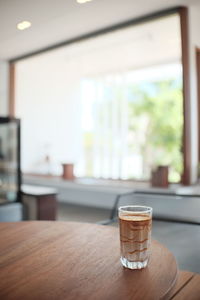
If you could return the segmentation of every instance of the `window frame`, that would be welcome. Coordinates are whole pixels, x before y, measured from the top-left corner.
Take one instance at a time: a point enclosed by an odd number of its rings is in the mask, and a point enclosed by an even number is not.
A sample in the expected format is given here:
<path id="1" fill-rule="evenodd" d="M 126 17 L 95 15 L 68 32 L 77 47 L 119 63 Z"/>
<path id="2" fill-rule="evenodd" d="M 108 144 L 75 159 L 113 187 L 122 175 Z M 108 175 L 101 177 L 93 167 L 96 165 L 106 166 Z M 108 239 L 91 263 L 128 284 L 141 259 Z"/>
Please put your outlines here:
<path id="1" fill-rule="evenodd" d="M 16 57 L 9 60 L 9 76 L 10 80 L 9 85 L 9 117 L 15 117 L 15 63 L 20 60 L 58 48 L 64 46 L 88 39 L 130 26 L 150 21 L 177 13 L 180 18 L 181 41 L 181 45 L 183 76 L 182 78 L 183 82 L 183 116 L 184 120 L 183 129 L 183 140 L 182 144 L 183 162 L 183 172 L 181 180 L 181 184 L 187 185 L 191 184 L 191 116 L 190 87 L 190 81 L 189 50 L 189 41 L 188 18 L 188 11 L 187 7 L 181 7 L 183 6 L 160 11 L 129 20 L 125 22 L 116 24 L 96 31 L 91 32 L 87 34 L 67 40 L 57 44 L 52 45 L 48 47 L 37 50 L 37 51 L 28 53 L 22 56 Z M 200 159 L 200 150 L 199 152 L 199 161 Z"/>
<path id="2" fill-rule="evenodd" d="M 200 48 L 196 48 L 196 64 L 197 78 L 197 103 L 198 109 L 197 107 L 198 115 L 198 178 L 200 178 L 200 169 L 199 171 L 200 165 L 200 84 L 199 86 L 198 82 L 200 82 Z"/>

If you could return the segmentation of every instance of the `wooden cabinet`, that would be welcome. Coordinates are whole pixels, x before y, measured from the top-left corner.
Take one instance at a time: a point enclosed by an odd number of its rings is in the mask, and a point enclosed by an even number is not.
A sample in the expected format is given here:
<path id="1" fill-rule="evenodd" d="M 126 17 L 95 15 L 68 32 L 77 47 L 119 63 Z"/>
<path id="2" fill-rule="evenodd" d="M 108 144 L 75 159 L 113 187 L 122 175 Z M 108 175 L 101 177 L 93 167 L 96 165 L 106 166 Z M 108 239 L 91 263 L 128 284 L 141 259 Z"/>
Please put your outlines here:
<path id="1" fill-rule="evenodd" d="M 44 187 L 36 186 L 22 185 L 21 191 L 22 193 L 22 201 L 24 205 L 24 218 L 27 220 L 56 220 L 57 206 L 57 190 L 53 188 Z"/>

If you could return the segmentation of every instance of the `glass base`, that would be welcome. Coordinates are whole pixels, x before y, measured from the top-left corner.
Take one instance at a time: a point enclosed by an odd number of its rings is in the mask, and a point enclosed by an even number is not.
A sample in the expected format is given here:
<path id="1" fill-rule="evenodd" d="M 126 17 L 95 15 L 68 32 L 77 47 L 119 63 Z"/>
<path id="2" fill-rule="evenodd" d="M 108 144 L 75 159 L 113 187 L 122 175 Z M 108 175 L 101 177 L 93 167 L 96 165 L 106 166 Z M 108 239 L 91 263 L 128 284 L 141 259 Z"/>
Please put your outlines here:
<path id="1" fill-rule="evenodd" d="M 148 259 L 145 259 L 147 260 L 141 262 L 141 261 L 134 262 L 132 261 L 128 261 L 126 258 L 122 257 L 121 256 L 120 260 L 122 264 L 125 268 L 134 269 L 141 269 L 146 267 L 148 263 Z"/>

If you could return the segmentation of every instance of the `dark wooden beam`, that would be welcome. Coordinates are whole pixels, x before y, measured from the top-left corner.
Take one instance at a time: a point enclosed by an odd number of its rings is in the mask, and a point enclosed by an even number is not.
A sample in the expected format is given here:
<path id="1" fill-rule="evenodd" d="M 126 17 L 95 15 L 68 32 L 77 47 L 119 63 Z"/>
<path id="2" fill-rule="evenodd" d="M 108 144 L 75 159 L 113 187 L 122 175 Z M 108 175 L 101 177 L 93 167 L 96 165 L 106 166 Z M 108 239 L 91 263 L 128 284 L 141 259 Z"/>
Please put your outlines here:
<path id="1" fill-rule="evenodd" d="M 198 114 L 198 163 L 200 166 L 200 48 L 196 48 L 196 58 L 197 74 L 197 90 L 198 110 L 197 108 Z M 197 175 L 200 177 L 200 174 Z M 199 173 L 199 170 L 198 171 Z"/>
<path id="2" fill-rule="evenodd" d="M 183 80 L 183 110 L 184 114 L 183 137 L 183 157 L 184 155 L 183 169 L 182 182 L 185 186 L 191 184 L 191 114 L 190 91 L 190 81 L 189 58 L 189 37 L 188 14 L 188 8 L 184 7 L 179 8 L 180 20 L 181 35 L 182 55 Z"/>
<path id="3" fill-rule="evenodd" d="M 62 41 L 62 42 L 45 47 L 32 52 L 30 52 L 20 56 L 11 58 L 9 62 L 14 62 L 33 56 L 52 50 L 78 42 L 83 41 L 87 39 L 96 37 L 100 35 L 115 31 L 126 27 L 140 24 L 146 22 L 173 14 L 178 13 L 181 7 L 177 6 L 178 7 L 174 7 L 159 11 L 154 12 L 149 14 L 138 17 L 119 23 L 94 31 L 69 39 Z"/>
<path id="4" fill-rule="evenodd" d="M 9 68 L 9 109 L 8 107 L 9 111 L 9 116 L 11 117 L 15 117 L 15 63 L 10 63 Z"/>

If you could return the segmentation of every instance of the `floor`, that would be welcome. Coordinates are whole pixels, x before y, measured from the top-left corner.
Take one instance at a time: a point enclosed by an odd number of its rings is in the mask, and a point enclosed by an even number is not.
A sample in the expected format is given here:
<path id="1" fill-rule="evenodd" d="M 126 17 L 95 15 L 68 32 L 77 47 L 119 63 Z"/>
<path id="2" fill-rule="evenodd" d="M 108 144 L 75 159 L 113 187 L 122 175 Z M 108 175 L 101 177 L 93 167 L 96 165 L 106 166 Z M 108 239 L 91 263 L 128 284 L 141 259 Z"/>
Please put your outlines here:
<path id="1" fill-rule="evenodd" d="M 157 240 L 166 246 L 174 255 L 181 270 L 186 270 L 195 272 L 200 273 L 200 225 L 192 225 L 186 224 L 159 221 L 153 220 L 153 239 Z M 58 214 L 58 221 L 68 221 L 85 222 L 96 223 L 109 218 L 110 211 L 103 209 L 88 207 L 79 206 L 61 203 L 59 203 Z M 108 225 L 111 226 L 117 226 L 117 222 L 116 224 Z"/>

